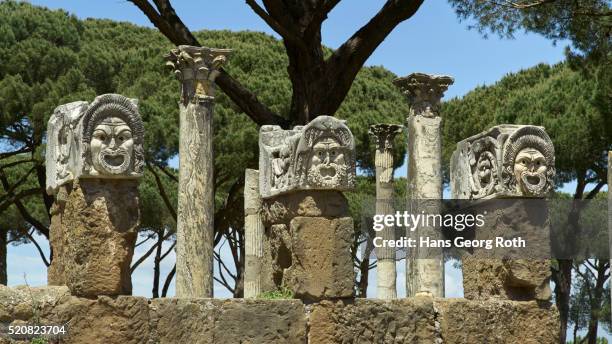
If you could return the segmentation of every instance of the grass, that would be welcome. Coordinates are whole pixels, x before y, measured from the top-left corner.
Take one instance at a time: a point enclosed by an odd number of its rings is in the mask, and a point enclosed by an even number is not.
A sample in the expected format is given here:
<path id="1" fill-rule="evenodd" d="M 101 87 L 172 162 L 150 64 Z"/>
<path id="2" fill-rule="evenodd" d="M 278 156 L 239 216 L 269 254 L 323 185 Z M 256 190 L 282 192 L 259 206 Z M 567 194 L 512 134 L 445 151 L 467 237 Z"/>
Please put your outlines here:
<path id="1" fill-rule="evenodd" d="M 281 287 L 279 290 L 264 292 L 259 295 L 258 298 L 263 299 L 273 300 L 276 299 L 293 299 L 294 295 L 292 291 L 286 287 Z"/>

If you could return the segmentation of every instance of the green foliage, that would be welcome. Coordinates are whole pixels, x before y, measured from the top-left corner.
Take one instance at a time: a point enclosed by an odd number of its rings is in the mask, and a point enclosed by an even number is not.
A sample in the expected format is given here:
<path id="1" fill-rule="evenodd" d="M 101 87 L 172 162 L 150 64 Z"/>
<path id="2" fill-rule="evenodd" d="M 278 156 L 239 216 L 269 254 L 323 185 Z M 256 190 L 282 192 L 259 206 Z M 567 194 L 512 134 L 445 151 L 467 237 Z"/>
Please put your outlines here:
<path id="1" fill-rule="evenodd" d="M 34 338 L 29 342 L 32 344 L 47 344 L 49 343 L 48 339 L 47 339 L 43 337 L 36 337 L 38 338 Z"/>
<path id="2" fill-rule="evenodd" d="M 576 173 L 605 165 L 604 152 L 612 147 L 612 118 L 609 111 L 603 112 L 594 103 L 594 95 L 597 91 L 597 84 L 587 78 L 581 73 L 573 71 L 564 64 L 552 66 L 542 64 L 513 74 L 509 74 L 493 85 L 478 87 L 460 99 L 456 98 L 444 103 L 443 108 L 444 117 L 443 126 L 444 143 L 443 150 L 444 157 L 443 161 L 448 162 L 457 142 L 495 125 L 504 123 L 541 125 L 545 127 L 555 146 L 557 174 L 559 182 L 566 182 L 576 178 Z"/>
<path id="3" fill-rule="evenodd" d="M 535 1 L 518 0 L 512 3 L 506 2 L 458 0 L 449 0 L 460 19 L 474 20 L 470 26 L 485 34 L 489 32 L 512 38 L 515 32 L 519 30 L 525 30 L 541 34 L 550 39 L 556 40 L 563 39 L 569 39 L 577 49 L 587 52 L 597 49 L 603 44 L 609 45 L 610 38 L 609 34 L 612 23 L 610 19 L 610 11 L 612 11 L 612 5 L 609 0 L 584 0 L 580 1 L 570 0 L 542 1 L 540 5 Z"/>
<path id="4" fill-rule="evenodd" d="M 281 287 L 281 289 L 279 290 L 264 292 L 259 295 L 258 298 L 263 299 L 271 300 L 280 299 L 290 299 L 294 298 L 294 295 L 292 291 L 286 287 Z"/>

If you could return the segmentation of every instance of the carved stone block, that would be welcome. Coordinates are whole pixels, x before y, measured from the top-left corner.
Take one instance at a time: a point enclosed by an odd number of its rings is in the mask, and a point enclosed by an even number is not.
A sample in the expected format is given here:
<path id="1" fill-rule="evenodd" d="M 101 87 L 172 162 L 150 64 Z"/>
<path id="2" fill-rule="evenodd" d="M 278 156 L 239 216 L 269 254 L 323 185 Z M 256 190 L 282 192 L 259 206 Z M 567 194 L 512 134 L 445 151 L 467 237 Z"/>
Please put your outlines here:
<path id="1" fill-rule="evenodd" d="M 322 217 L 296 217 L 290 222 L 291 248 L 292 252 L 291 265 L 284 274 L 284 284 L 294 292 L 295 296 L 301 299 L 312 300 L 331 298 L 350 298 L 354 296 L 354 271 L 350 252 L 354 234 L 352 218 L 327 219 Z"/>
<path id="2" fill-rule="evenodd" d="M 545 198 L 554 187 L 555 163 L 554 148 L 551 140 L 542 127 L 529 125 L 514 125 L 507 124 L 497 126 L 459 142 L 451 160 L 451 193 L 453 198 L 475 200 L 501 199 L 536 198 Z M 548 301 L 551 296 L 549 285 L 550 275 L 550 264 L 547 260 L 537 259 L 489 259 L 473 254 L 463 259 L 463 274 L 465 297 L 471 299 L 496 298 L 518 300 L 535 300 Z M 546 256 L 546 252 L 550 252 L 547 205 L 543 203 L 530 203 L 538 200 L 525 200 L 521 202 L 517 200 L 508 206 L 500 207 L 499 203 L 491 204 L 494 209 L 489 209 L 486 222 L 490 224 L 489 228 L 480 228 L 475 231 L 475 239 L 490 239 L 496 236 L 511 237 L 524 237 L 531 245 L 529 249 Z M 483 200 L 478 206 L 480 212 L 485 211 Z"/>
<path id="3" fill-rule="evenodd" d="M 486 199 L 504 197 L 545 197 L 554 187 L 555 163 L 554 148 L 551 140 L 542 127 L 527 125 L 515 125 L 506 124 L 497 126 L 459 142 L 451 160 L 451 189 L 452 197 L 456 199 Z"/>
<path id="4" fill-rule="evenodd" d="M 260 155 L 259 165 L 260 175 L 260 191 L 263 199 L 292 191 L 303 190 L 349 190 L 354 187 L 355 177 L 355 156 L 354 139 L 352 133 L 343 121 L 329 116 L 319 116 L 305 126 L 297 126 L 290 130 L 284 130 L 278 126 L 262 126 L 259 139 Z"/>
<path id="5" fill-rule="evenodd" d="M 117 94 L 105 94 L 95 98 L 91 104 L 81 101 L 65 104 L 56 108 L 48 123 L 47 132 L 46 165 L 47 173 L 46 177 L 47 191 L 50 195 L 57 193 L 59 186 L 66 184 L 80 178 L 111 178 L 115 179 L 138 178 L 142 176 L 144 165 L 144 152 L 143 148 L 144 128 L 137 106 L 137 101 Z"/>
<path id="6" fill-rule="evenodd" d="M 123 295 L 130 295 L 132 290 L 130 269 L 140 216 L 139 210 L 138 183 L 134 180 L 94 179 L 83 179 L 63 188 L 60 193 L 65 199 L 56 203 L 57 212 L 53 216 L 51 232 L 51 243 L 54 250 L 54 258 L 48 272 L 48 280 L 50 285 L 67 285 L 73 295 L 87 297 Z"/>
<path id="7" fill-rule="evenodd" d="M 74 295 L 93 297 L 100 295 L 131 294 L 131 281 L 130 266 L 140 219 L 138 193 L 138 178 L 142 176 L 144 165 L 144 127 L 139 114 L 136 101 L 117 94 L 106 94 L 98 97 L 90 104 L 81 101 L 63 105 L 57 108 L 48 123 L 46 160 L 47 172 L 47 193 L 55 195 L 50 232 L 50 239 L 54 252 L 54 258 L 48 272 L 48 283 L 54 285 L 67 285 Z"/>

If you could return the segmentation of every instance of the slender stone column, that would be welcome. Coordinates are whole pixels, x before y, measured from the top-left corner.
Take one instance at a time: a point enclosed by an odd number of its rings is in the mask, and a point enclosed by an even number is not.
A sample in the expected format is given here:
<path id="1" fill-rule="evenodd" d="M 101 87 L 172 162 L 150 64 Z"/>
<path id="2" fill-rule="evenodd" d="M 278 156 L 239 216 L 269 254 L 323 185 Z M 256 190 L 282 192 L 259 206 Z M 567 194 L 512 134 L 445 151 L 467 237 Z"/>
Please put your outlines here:
<path id="1" fill-rule="evenodd" d="M 376 166 L 376 214 L 394 214 L 393 197 L 393 141 L 396 135 L 401 133 L 403 126 L 392 124 L 378 124 L 370 126 L 369 133 L 375 137 L 376 141 L 375 166 Z M 377 265 L 377 297 L 380 299 L 397 299 L 396 284 L 395 248 L 389 247 L 376 247 Z M 377 234 L 385 241 L 395 239 L 395 226 L 386 226 Z"/>
<path id="2" fill-rule="evenodd" d="M 259 192 L 259 170 L 246 169 L 245 174 L 244 199 L 245 225 L 245 269 L 244 292 L 244 298 L 255 298 L 262 292 L 261 281 L 261 265 L 263 258 L 264 224 L 263 226 L 261 211 L 262 201 Z"/>
<path id="3" fill-rule="evenodd" d="M 187 46 L 180 46 L 167 56 L 168 65 L 172 67 L 182 85 L 180 103 L 179 188 L 177 230 L 176 263 L 176 297 L 213 297 L 213 273 L 214 195 L 213 172 L 214 163 L 213 148 L 213 122 L 214 80 L 221 65 L 226 61 L 229 50 Z"/>
<path id="4" fill-rule="evenodd" d="M 437 213 L 439 208 L 439 201 L 442 197 L 441 146 L 441 118 L 439 112 L 440 99 L 449 86 L 453 84 L 453 79 L 448 76 L 438 76 L 419 73 L 414 73 L 406 77 L 397 79 L 393 82 L 407 97 L 410 107 L 410 112 L 407 119 L 408 139 L 408 168 L 407 199 L 408 209 L 413 212 Z M 429 249 L 425 253 L 417 247 L 406 260 L 406 287 L 408 296 L 414 296 L 419 293 L 426 293 L 438 297 L 444 297 L 444 265 L 442 251 Z M 416 234 L 420 237 L 438 238 L 440 234 L 438 229 L 421 227 Z M 416 233 L 406 233 L 411 237 Z"/>

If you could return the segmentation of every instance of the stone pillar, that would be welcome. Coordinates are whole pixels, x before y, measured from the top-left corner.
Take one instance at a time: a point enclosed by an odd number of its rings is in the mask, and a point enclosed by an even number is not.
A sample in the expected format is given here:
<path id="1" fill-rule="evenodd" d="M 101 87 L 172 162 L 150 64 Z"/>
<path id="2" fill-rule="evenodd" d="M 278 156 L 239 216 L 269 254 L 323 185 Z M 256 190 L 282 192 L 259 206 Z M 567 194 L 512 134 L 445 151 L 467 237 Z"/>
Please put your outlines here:
<path id="1" fill-rule="evenodd" d="M 289 289 L 297 299 L 312 300 L 350 298 L 354 297 L 354 272 L 351 251 L 354 233 L 353 221 L 349 214 L 348 203 L 341 191 L 353 189 L 355 181 L 355 153 L 353 136 L 344 122 L 329 116 L 319 116 L 305 126 L 298 126 L 291 130 L 284 130 L 277 126 L 263 126 L 260 130 L 260 148 L 259 175 L 264 223 L 266 227 L 264 258 L 266 270 L 263 274 L 265 290 Z"/>
<path id="2" fill-rule="evenodd" d="M 214 81 L 222 64 L 226 61 L 229 50 L 189 46 L 180 46 L 167 56 L 168 65 L 172 67 L 177 77 L 181 82 L 179 158 L 179 182 L 176 259 L 176 297 L 192 298 L 213 297 L 213 280 L 214 192 L 213 176 L 214 172 L 213 137 L 213 123 Z"/>
<path id="3" fill-rule="evenodd" d="M 375 166 L 376 166 L 376 214 L 394 214 L 393 195 L 394 191 L 393 182 L 393 141 L 396 135 L 401 133 L 403 126 L 392 124 L 379 124 L 370 126 L 369 133 L 375 137 L 376 141 Z M 375 250 L 377 258 L 377 298 L 382 299 L 397 299 L 396 282 L 396 249 L 391 247 L 377 247 Z M 395 239 L 395 226 L 386 226 L 377 234 L 385 241 Z"/>
<path id="4" fill-rule="evenodd" d="M 144 127 L 139 114 L 136 101 L 119 95 L 108 94 L 97 97 L 92 103 L 76 102 L 60 106 L 55 111 L 48 122 L 46 159 L 47 173 L 47 192 L 56 196 L 51 219 L 50 238 L 54 258 L 48 270 L 48 281 L 50 285 L 67 285 L 73 295 L 86 297 L 128 295 L 132 291 L 130 266 L 140 219 L 138 193 L 138 179 L 143 175 L 144 161 Z"/>
<path id="5" fill-rule="evenodd" d="M 549 301 L 551 296 L 550 282 L 550 262 L 546 259 L 519 259 L 515 257 L 550 256 L 550 240 L 548 214 L 548 207 L 544 199 L 554 188 L 555 163 L 554 148 L 551 140 L 541 126 L 503 124 L 492 128 L 459 142 L 451 160 L 450 173 L 452 198 L 472 201 L 463 203 L 468 208 L 475 208 L 485 216 L 484 226 L 474 230 L 474 240 L 485 240 L 501 237 L 507 238 L 520 237 L 526 240 L 526 248 L 519 248 L 514 252 L 504 251 L 493 256 L 497 250 L 465 252 L 462 259 L 464 294 L 467 299 L 481 299 L 496 298 L 500 299 Z"/>
<path id="6" fill-rule="evenodd" d="M 246 169 L 245 174 L 244 197 L 245 227 L 245 261 L 244 298 L 255 298 L 262 292 L 261 283 L 261 276 L 262 270 L 261 266 L 263 257 L 264 227 L 262 220 L 261 207 L 261 198 L 259 192 L 259 174 L 258 170 Z"/>
<path id="7" fill-rule="evenodd" d="M 419 213 L 423 211 L 434 214 L 439 212 L 439 202 L 442 198 L 441 141 L 441 119 L 439 109 L 442 96 L 449 86 L 453 84 L 453 79 L 448 76 L 438 76 L 419 73 L 414 73 L 406 77 L 397 79 L 393 82 L 407 97 L 410 107 L 410 112 L 407 118 L 408 142 L 408 161 L 407 206 L 409 211 Z M 410 256 L 406 260 L 406 288 L 408 296 L 414 296 L 420 293 L 430 294 L 437 297 L 444 297 L 444 265 L 443 256 L 441 250 L 429 249 L 425 252 L 418 247 L 410 252 Z M 422 227 L 415 233 L 411 232 L 407 233 L 407 237 L 421 237 L 440 238 L 439 229 Z"/>

